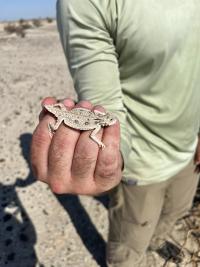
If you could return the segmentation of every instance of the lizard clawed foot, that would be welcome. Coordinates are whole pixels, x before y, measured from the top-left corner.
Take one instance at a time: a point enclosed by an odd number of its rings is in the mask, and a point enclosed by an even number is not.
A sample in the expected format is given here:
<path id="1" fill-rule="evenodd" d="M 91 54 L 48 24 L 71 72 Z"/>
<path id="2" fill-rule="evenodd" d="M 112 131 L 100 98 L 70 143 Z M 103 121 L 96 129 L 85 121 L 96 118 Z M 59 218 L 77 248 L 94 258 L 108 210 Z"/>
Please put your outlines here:
<path id="1" fill-rule="evenodd" d="M 54 127 L 52 123 L 48 123 L 48 128 L 50 137 L 52 138 L 54 133 L 55 133 Z"/>
<path id="2" fill-rule="evenodd" d="M 106 146 L 102 143 L 98 144 L 99 145 L 99 149 L 100 147 L 103 151 L 104 150 Z"/>

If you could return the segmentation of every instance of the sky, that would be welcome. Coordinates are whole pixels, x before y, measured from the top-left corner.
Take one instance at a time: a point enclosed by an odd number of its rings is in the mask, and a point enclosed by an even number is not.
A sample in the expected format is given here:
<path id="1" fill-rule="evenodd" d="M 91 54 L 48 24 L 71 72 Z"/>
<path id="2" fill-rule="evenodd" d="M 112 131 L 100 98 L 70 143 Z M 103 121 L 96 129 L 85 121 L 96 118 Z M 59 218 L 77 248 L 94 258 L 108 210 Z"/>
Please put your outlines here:
<path id="1" fill-rule="evenodd" d="M 1 21 L 8 20 L 17 20 L 23 18 L 23 19 L 32 18 L 44 18 L 48 16 L 53 17 L 55 17 L 55 10 L 56 0 L 0 0 L 0 19 Z"/>

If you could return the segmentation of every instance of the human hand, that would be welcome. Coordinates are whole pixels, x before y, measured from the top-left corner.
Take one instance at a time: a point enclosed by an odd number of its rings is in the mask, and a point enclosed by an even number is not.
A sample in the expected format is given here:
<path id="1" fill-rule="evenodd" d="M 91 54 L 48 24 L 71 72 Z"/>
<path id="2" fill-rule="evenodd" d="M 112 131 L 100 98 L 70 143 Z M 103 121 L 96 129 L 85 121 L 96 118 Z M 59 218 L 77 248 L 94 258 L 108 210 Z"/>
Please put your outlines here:
<path id="1" fill-rule="evenodd" d="M 195 154 L 194 161 L 194 162 L 196 166 L 195 171 L 198 173 L 200 173 L 200 137 L 199 135 L 198 142 Z"/>
<path id="2" fill-rule="evenodd" d="M 113 125 L 101 129 L 97 135 L 97 138 L 101 140 L 107 147 L 102 151 L 98 146 L 89 136 L 92 131 L 79 131 L 66 126 L 62 124 L 51 138 L 48 128 L 48 123 L 54 122 L 55 120 L 50 114 L 43 109 L 40 115 L 40 121 L 33 134 L 31 149 L 31 162 L 35 176 L 42 182 L 48 183 L 53 192 L 59 194 L 70 193 L 70 194 L 93 195 L 98 195 L 111 189 L 119 183 L 121 179 L 122 157 L 119 149 L 120 147 L 120 127 L 118 122 Z M 62 101 L 69 111 L 70 110 L 75 107 L 82 107 L 91 110 L 105 111 L 101 106 L 93 106 L 89 101 L 80 101 L 77 105 L 70 99 L 66 99 Z M 56 103 L 56 100 L 52 98 L 45 98 L 42 104 L 52 104 Z"/>

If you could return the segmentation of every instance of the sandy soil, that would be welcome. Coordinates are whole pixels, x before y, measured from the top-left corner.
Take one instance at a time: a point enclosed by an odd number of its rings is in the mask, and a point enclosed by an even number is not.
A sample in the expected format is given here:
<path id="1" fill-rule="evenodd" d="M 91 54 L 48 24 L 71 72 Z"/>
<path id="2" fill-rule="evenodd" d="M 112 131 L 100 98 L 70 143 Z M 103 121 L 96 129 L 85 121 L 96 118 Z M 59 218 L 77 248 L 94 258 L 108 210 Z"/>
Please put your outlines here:
<path id="1" fill-rule="evenodd" d="M 51 24 L 43 23 L 43 27 L 28 30 L 25 38 L 18 37 L 14 34 L 8 35 L 3 30 L 3 24 L 0 24 L 0 95 L 1 99 L 0 112 L 0 125 L 1 129 L 0 144 L 0 266 L 19 267 L 89 267 L 105 266 L 105 250 L 108 228 L 107 209 L 108 201 L 107 197 L 98 198 L 69 196 L 58 197 L 53 194 L 46 185 L 35 181 L 30 170 L 29 150 L 32 133 L 37 123 L 41 99 L 49 95 L 61 98 L 68 96 L 75 98 L 72 81 L 70 77 L 59 40 L 55 22 Z M 183 244 L 181 256 L 177 256 L 176 252 L 170 261 L 162 258 L 156 253 L 149 253 L 148 266 L 200 266 L 199 249 L 199 211 L 197 207 L 196 214 L 182 220 L 177 224 L 172 234 L 172 239 L 180 249 Z M 174 264 L 173 260 L 178 262 L 181 257 L 183 262 Z M 188 263 L 192 258 L 192 262 Z"/>

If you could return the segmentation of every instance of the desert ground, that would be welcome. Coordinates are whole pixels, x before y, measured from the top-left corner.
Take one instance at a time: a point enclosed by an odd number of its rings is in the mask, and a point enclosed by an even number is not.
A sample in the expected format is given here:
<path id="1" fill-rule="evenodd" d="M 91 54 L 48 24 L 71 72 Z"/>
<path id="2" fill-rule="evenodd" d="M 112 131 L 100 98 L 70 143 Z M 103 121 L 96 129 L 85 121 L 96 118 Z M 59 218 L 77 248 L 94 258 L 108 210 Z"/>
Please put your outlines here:
<path id="1" fill-rule="evenodd" d="M 105 267 L 105 248 L 107 239 L 108 227 L 107 209 L 108 205 L 108 196 L 94 197 L 64 195 L 60 196 L 53 194 L 47 185 L 35 180 L 31 171 L 29 156 L 30 144 L 33 131 L 38 121 L 38 115 L 41 109 L 41 100 L 47 96 L 54 96 L 60 99 L 67 97 L 77 98 L 60 43 L 55 20 L 51 23 L 43 22 L 41 27 L 26 30 L 26 36 L 22 38 L 14 33 L 10 35 L 4 31 L 4 23 L 0 23 L 0 95 L 1 99 L 0 112 L 0 126 L 1 130 L 0 143 L 0 267 L 95 267 L 99 266 Z M 169 241 L 175 245 L 170 255 L 160 253 L 162 257 L 156 252 L 148 253 L 148 267 L 200 266 L 200 210 L 198 202 L 199 196 L 197 192 L 195 205 L 190 214 L 178 222 L 173 231 Z"/>

